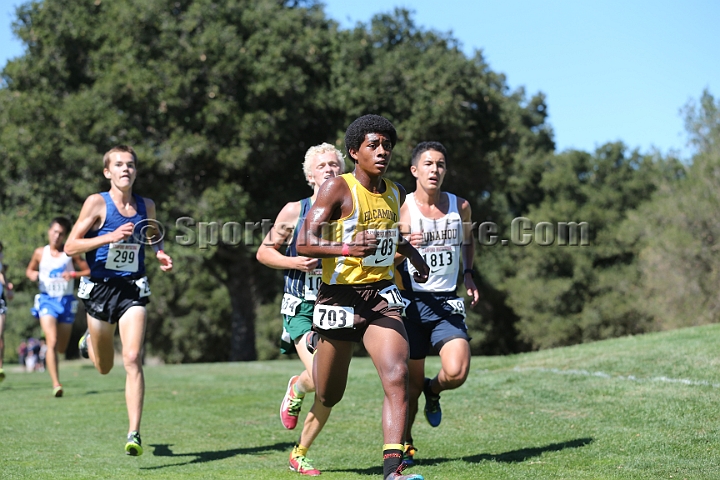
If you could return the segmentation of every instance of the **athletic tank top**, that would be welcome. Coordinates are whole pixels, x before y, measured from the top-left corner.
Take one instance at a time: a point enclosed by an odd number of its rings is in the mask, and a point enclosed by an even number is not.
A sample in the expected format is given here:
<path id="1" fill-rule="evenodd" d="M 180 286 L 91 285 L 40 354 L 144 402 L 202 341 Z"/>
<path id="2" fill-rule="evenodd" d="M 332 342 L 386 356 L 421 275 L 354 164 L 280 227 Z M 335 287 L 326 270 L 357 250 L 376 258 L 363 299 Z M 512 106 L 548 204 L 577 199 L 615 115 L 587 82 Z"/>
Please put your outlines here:
<path id="1" fill-rule="evenodd" d="M 136 225 L 133 234 L 126 240 L 121 242 L 103 245 L 97 249 L 87 252 L 87 261 L 91 270 L 91 277 L 98 278 L 130 277 L 137 278 L 142 277 L 145 273 L 143 235 L 142 231 L 147 217 L 146 207 L 143 197 L 133 194 L 137 208 L 137 213 L 131 217 L 123 216 L 118 210 L 108 192 L 100 192 L 106 204 L 106 215 L 105 222 L 99 230 L 86 232 L 85 238 L 93 238 L 113 231 L 126 223 L 131 222 Z"/>
<path id="2" fill-rule="evenodd" d="M 52 297 L 62 297 L 68 295 L 72 295 L 74 290 L 74 279 L 66 280 L 61 276 L 65 272 L 74 271 L 72 259 L 63 252 L 57 257 L 52 257 L 50 246 L 46 245 L 43 249 L 42 256 L 39 265 L 39 289 L 41 293 L 45 293 Z"/>
<path id="3" fill-rule="evenodd" d="M 322 281 L 330 285 L 343 284 L 365 284 L 392 279 L 394 274 L 393 261 L 397 246 L 399 232 L 397 226 L 399 219 L 400 193 L 398 187 L 387 179 L 383 179 L 386 188 L 383 194 L 371 193 L 357 181 L 353 173 L 340 175 L 348 185 L 352 196 L 353 208 L 350 214 L 331 224 L 323 233 L 323 238 L 336 242 L 352 243 L 357 233 L 366 230 L 373 230 L 377 237 L 378 247 L 374 255 L 363 258 L 341 256 L 322 259 L 323 274 Z"/>
<path id="4" fill-rule="evenodd" d="M 321 268 L 318 261 L 318 267 L 313 273 L 308 273 L 293 269 L 288 269 L 284 270 L 284 293 L 288 293 L 299 298 L 303 298 L 314 301 L 316 298 L 316 293 L 321 281 Z M 296 245 L 298 234 L 305 220 L 307 213 L 312 205 L 310 197 L 300 200 L 301 208 L 297 224 L 294 230 L 292 238 L 286 250 L 285 255 L 289 257 L 298 257 Z"/>
<path id="5" fill-rule="evenodd" d="M 461 255 L 461 248 L 463 241 L 463 232 L 462 219 L 457 207 L 457 197 L 453 194 L 445 192 L 448 197 L 449 206 L 447 214 L 438 219 L 429 219 L 422 215 L 415 201 L 414 193 L 408 194 L 406 198 L 411 220 L 411 232 L 423 232 L 424 246 L 418 248 L 419 252 L 423 257 L 430 268 L 430 274 L 427 282 L 422 284 L 416 283 L 413 278 L 413 274 L 416 270 L 407 259 L 397 268 L 401 278 L 399 288 L 419 292 L 455 292 Z"/>

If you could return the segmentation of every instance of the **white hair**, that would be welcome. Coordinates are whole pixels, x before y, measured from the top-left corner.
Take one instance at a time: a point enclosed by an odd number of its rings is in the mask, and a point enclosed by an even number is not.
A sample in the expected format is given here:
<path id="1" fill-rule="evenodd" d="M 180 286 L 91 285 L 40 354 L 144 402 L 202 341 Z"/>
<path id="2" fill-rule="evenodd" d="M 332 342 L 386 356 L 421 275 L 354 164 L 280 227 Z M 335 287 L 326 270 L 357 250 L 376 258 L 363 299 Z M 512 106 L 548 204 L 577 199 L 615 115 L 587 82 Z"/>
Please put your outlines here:
<path id="1" fill-rule="evenodd" d="M 306 179 L 312 176 L 313 166 L 312 164 L 318 155 L 326 153 L 334 153 L 336 156 L 340 166 L 341 173 L 345 173 L 345 167 L 344 156 L 342 152 L 334 146 L 328 143 L 323 143 L 318 145 L 313 146 L 308 149 L 304 157 L 303 170 Z M 314 182 L 308 180 L 308 184 L 312 187 L 314 186 Z"/>

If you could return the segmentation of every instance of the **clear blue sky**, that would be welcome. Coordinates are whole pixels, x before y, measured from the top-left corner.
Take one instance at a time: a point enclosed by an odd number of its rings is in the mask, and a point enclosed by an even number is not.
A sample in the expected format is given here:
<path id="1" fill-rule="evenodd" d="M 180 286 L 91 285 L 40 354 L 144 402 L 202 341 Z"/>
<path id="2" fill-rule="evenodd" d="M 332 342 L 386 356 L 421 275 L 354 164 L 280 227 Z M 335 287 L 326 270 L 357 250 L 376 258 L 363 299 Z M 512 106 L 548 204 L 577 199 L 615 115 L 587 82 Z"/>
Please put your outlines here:
<path id="1" fill-rule="evenodd" d="M 672 148 L 685 157 L 689 156 L 680 108 L 692 99 L 698 99 L 705 88 L 720 98 L 720 2 L 713 0 L 541 0 L 325 0 L 326 13 L 345 27 L 369 20 L 375 14 L 401 7 L 414 11 L 415 22 L 424 28 L 453 33 L 469 56 L 479 48 L 494 71 L 504 73 L 511 88 L 525 87 L 528 96 L 542 90 L 546 95 L 558 150 L 574 148 L 590 151 L 608 141 L 621 140 L 631 147 L 646 152 L 655 147 L 665 154 Z M 0 0 L 0 65 L 23 52 L 21 43 L 11 35 L 10 26 L 17 0 Z"/>

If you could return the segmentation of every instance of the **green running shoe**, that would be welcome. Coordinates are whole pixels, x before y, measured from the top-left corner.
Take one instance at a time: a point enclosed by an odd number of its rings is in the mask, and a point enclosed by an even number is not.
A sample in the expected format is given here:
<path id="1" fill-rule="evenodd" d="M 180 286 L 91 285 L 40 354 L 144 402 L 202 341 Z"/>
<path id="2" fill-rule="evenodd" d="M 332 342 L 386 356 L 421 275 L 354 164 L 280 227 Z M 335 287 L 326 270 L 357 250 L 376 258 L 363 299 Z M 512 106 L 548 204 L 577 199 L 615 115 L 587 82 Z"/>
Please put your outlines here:
<path id="1" fill-rule="evenodd" d="M 141 444 L 141 438 L 139 432 L 133 431 L 128 434 L 127 441 L 125 447 L 125 451 L 127 455 L 134 456 L 138 456 L 142 455 L 143 451 Z"/>
<path id="2" fill-rule="evenodd" d="M 90 334 L 89 335 L 89 330 L 86 330 L 86 331 L 80 339 L 78 343 L 78 346 L 80 354 L 83 358 L 89 358 L 88 345 L 88 341 Z"/>

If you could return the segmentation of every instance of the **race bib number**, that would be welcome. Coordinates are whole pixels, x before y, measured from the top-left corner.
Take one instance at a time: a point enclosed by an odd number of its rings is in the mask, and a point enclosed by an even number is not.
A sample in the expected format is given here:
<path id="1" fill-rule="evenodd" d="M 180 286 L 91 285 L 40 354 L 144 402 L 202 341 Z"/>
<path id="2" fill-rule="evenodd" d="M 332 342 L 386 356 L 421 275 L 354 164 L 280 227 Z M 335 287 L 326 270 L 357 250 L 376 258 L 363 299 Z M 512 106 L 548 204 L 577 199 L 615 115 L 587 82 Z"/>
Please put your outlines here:
<path id="1" fill-rule="evenodd" d="M 379 295 L 383 297 L 387 302 L 389 307 L 403 307 L 404 310 L 405 305 L 402 297 L 398 289 L 394 284 L 390 286 L 385 288 L 379 292 Z"/>
<path id="2" fill-rule="evenodd" d="M 376 251 L 373 255 L 363 258 L 362 263 L 363 266 L 374 267 L 385 267 L 393 265 L 395 254 L 397 247 L 399 233 L 397 228 L 393 229 L 383 230 L 369 230 L 375 234 L 378 244 Z"/>
<path id="3" fill-rule="evenodd" d="M 351 328 L 353 327 L 354 317 L 354 308 L 352 307 L 321 305 L 316 305 L 313 314 L 313 324 L 318 328 L 326 330 L 332 329 Z"/>
<path id="4" fill-rule="evenodd" d="M 302 299 L 288 293 L 285 293 L 282 300 L 281 308 L 280 313 L 291 317 L 296 315 L 298 307 L 302 303 Z"/>
<path id="5" fill-rule="evenodd" d="M 446 275 L 454 272 L 457 265 L 458 260 L 453 247 L 451 246 L 431 246 L 429 247 L 419 248 L 418 250 L 429 267 L 431 275 Z M 411 275 L 415 269 L 411 266 Z"/>
<path id="6" fill-rule="evenodd" d="M 454 299 L 449 299 L 445 302 L 452 307 L 452 314 L 457 314 L 466 317 L 466 312 L 465 308 L 464 299 L 460 298 L 456 298 Z"/>
<path id="7" fill-rule="evenodd" d="M 108 270 L 113 270 L 117 271 L 130 272 L 134 273 L 138 271 L 139 263 L 139 252 L 141 245 L 129 243 L 112 243 L 108 245 L 108 253 L 105 266 Z"/>
<path id="8" fill-rule="evenodd" d="M 151 294 L 147 277 L 143 277 L 135 281 L 135 283 L 139 290 L 139 297 L 142 298 L 150 296 Z"/>
<path id="9" fill-rule="evenodd" d="M 78 288 L 77 296 L 81 299 L 89 299 L 92 290 L 95 284 L 87 277 L 81 277 Z"/>
<path id="10" fill-rule="evenodd" d="M 406 316 L 406 310 L 409 305 L 410 305 L 411 301 L 407 299 L 403 298 L 403 303 L 404 305 L 402 311 L 402 316 Z"/>
<path id="11" fill-rule="evenodd" d="M 68 287 L 69 282 L 61 278 L 54 278 L 48 280 L 44 282 L 44 286 L 47 294 L 51 297 L 55 298 L 64 296 Z"/>
<path id="12" fill-rule="evenodd" d="M 314 272 L 306 272 L 305 277 L 304 294 L 304 298 L 309 301 L 314 301 L 317 299 L 317 295 L 319 288 L 322 283 L 322 269 L 319 268 L 312 271 Z"/>

